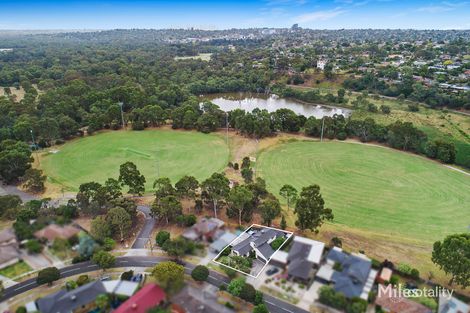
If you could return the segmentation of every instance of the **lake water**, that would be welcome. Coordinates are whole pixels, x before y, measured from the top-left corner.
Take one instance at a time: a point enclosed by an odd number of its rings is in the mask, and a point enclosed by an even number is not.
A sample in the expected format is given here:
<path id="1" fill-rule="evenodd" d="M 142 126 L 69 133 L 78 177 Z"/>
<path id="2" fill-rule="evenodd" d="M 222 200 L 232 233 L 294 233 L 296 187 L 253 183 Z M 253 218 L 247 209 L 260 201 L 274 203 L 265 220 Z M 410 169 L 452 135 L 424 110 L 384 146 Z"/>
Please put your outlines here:
<path id="1" fill-rule="evenodd" d="M 351 110 L 343 108 L 331 106 L 327 106 L 318 104 L 309 104 L 291 99 L 280 98 L 275 95 L 270 95 L 251 93 L 225 93 L 221 94 L 214 94 L 202 96 L 206 99 L 209 100 L 219 106 L 222 111 L 230 111 L 236 109 L 242 109 L 251 112 L 254 108 L 265 109 L 269 112 L 273 112 L 281 108 L 286 108 L 291 110 L 298 114 L 308 117 L 313 116 L 316 118 L 321 118 L 325 116 L 332 116 L 335 114 L 341 115 L 348 117 L 352 112 Z"/>

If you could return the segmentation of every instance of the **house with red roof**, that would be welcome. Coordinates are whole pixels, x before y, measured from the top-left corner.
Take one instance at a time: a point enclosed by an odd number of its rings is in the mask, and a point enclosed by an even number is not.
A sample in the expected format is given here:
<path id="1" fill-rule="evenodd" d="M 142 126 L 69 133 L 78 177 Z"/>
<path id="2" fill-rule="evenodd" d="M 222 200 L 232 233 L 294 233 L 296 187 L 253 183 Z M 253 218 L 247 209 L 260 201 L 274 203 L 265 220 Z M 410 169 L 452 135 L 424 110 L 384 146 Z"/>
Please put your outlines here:
<path id="1" fill-rule="evenodd" d="M 113 313 L 146 313 L 150 309 L 163 304 L 166 298 L 166 294 L 161 287 L 155 284 L 147 284 L 141 289 L 136 293 L 117 308 Z"/>

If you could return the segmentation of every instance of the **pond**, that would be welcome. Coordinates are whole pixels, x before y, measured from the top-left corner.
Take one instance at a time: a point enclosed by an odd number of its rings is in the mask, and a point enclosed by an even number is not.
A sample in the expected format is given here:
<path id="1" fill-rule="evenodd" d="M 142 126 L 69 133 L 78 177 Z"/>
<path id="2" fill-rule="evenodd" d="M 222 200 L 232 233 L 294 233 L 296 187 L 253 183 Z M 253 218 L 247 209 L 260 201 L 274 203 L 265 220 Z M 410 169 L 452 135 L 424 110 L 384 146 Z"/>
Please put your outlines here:
<path id="1" fill-rule="evenodd" d="M 305 103 L 294 99 L 290 99 L 280 98 L 275 95 L 271 95 L 252 93 L 240 93 L 223 93 L 206 95 L 202 97 L 212 102 L 219 106 L 222 111 L 230 111 L 236 109 L 242 109 L 251 112 L 254 108 L 265 109 L 269 112 L 273 112 L 279 109 L 284 108 L 290 109 L 296 113 L 308 117 L 313 116 L 316 118 L 321 118 L 325 116 L 332 116 L 335 114 L 341 115 L 348 117 L 352 112 L 352 110 L 339 107 Z"/>

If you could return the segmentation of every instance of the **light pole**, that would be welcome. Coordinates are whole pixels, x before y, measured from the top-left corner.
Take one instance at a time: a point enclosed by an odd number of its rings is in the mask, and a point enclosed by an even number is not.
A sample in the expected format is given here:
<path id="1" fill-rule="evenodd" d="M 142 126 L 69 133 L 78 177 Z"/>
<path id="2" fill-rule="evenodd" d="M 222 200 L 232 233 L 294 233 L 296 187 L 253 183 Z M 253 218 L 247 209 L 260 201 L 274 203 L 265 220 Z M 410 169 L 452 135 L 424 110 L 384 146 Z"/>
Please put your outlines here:
<path id="1" fill-rule="evenodd" d="M 123 102 L 118 102 L 118 103 L 120 107 L 121 114 L 122 124 L 122 128 L 125 129 L 124 119 L 123 112 Z"/>
<path id="2" fill-rule="evenodd" d="M 226 143 L 228 147 L 228 112 L 225 112 L 226 122 Z"/>
<path id="3" fill-rule="evenodd" d="M 36 153 L 36 158 L 38 162 L 39 167 L 40 166 L 40 162 L 37 150 L 37 146 L 36 145 L 34 136 L 33 131 L 31 128 L 30 130 L 32 141 L 33 147 Z"/>
<path id="4" fill-rule="evenodd" d="M 323 141 L 323 137 L 324 127 L 324 117 L 322 117 L 322 121 L 321 134 L 321 143 Z"/>

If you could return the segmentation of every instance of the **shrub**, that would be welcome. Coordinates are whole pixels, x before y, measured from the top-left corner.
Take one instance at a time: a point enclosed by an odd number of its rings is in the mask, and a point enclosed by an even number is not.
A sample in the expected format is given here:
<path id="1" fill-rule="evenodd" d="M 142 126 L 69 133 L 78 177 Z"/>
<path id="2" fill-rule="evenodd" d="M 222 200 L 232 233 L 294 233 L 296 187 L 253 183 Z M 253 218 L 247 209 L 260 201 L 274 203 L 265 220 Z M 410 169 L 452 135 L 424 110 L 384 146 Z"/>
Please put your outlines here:
<path id="1" fill-rule="evenodd" d="M 235 308 L 233 304 L 227 301 L 228 302 L 225 302 L 224 306 L 228 308 L 233 310 Z"/>
<path id="2" fill-rule="evenodd" d="M 391 112 L 391 111 L 390 107 L 386 105 L 382 105 L 380 108 L 382 113 L 385 114 L 390 114 Z"/>
<path id="3" fill-rule="evenodd" d="M 342 310 L 346 308 L 347 302 L 346 298 L 345 297 L 342 293 L 338 293 L 332 288 L 328 286 L 324 286 L 320 288 L 319 295 L 319 299 L 320 303 L 330 306 L 337 309 Z"/>
<path id="4" fill-rule="evenodd" d="M 237 273 L 235 270 L 226 266 L 221 266 L 222 269 L 229 278 L 234 279 L 232 278 L 236 277 Z"/>
<path id="5" fill-rule="evenodd" d="M 85 275 L 81 275 L 77 278 L 77 282 L 76 280 L 78 286 L 82 286 L 88 283 L 89 281 L 90 283 L 90 279 L 88 275 L 84 274 Z"/>
<path id="6" fill-rule="evenodd" d="M 239 164 L 238 163 L 234 163 L 233 168 L 233 169 L 237 171 L 238 169 L 239 171 Z"/>
<path id="7" fill-rule="evenodd" d="M 240 277 L 241 278 L 236 278 L 232 279 L 227 288 L 227 291 L 231 294 L 235 296 L 239 297 L 246 283 L 244 278 Z"/>
<path id="8" fill-rule="evenodd" d="M 105 238 L 103 241 L 103 248 L 105 251 L 109 251 L 113 250 L 116 244 L 115 240 L 114 240 L 111 238 Z"/>
<path id="9" fill-rule="evenodd" d="M 402 263 L 398 266 L 397 270 L 401 273 L 412 278 L 417 279 L 418 279 L 420 274 L 418 270 L 414 268 L 413 268 L 407 264 L 403 263 Z"/>
<path id="10" fill-rule="evenodd" d="M 409 104 L 408 103 L 408 107 L 409 111 L 414 112 L 418 112 L 419 110 L 419 106 L 417 104 L 413 103 Z"/>
<path id="11" fill-rule="evenodd" d="M 226 256 L 230 255 L 231 251 L 231 247 L 229 246 L 228 246 L 221 252 L 221 256 Z"/>
<path id="12" fill-rule="evenodd" d="M 22 306 L 20 306 L 16 309 L 15 313 L 27 313 L 26 307 Z"/>
<path id="13" fill-rule="evenodd" d="M 191 273 L 191 277 L 196 281 L 206 281 L 209 275 L 209 271 L 207 267 L 202 265 L 198 265 L 193 269 Z"/>
<path id="14" fill-rule="evenodd" d="M 330 241 L 330 245 L 333 247 L 337 247 L 341 248 L 342 246 L 342 240 L 338 237 L 334 236 L 336 237 L 332 237 Z"/>
<path id="15" fill-rule="evenodd" d="M 33 254 L 37 254 L 43 251 L 43 246 L 37 240 L 33 239 L 32 240 L 28 240 L 25 245 L 28 252 L 28 253 Z"/>
<path id="16" fill-rule="evenodd" d="M 372 266 L 373 268 L 377 269 L 381 267 L 381 262 L 375 259 L 373 259 L 371 260 Z"/>
<path id="17" fill-rule="evenodd" d="M 265 304 L 258 304 L 260 305 L 256 305 L 253 310 L 253 313 L 269 313 L 269 311 L 266 306 Z"/>
<path id="18" fill-rule="evenodd" d="M 255 289 L 251 284 L 245 283 L 245 284 L 242 289 L 239 296 L 240 296 L 240 298 L 246 301 L 253 303 L 255 302 L 256 295 L 256 291 Z"/>
<path id="19" fill-rule="evenodd" d="M 392 275 L 392 277 L 390 279 L 389 283 L 393 285 L 394 286 L 396 286 L 397 285 L 399 281 L 399 277 L 396 275 Z"/>
<path id="20" fill-rule="evenodd" d="M 279 237 L 277 238 L 270 243 L 272 244 L 270 244 L 273 250 L 276 250 L 280 248 L 285 241 L 285 238 L 283 237 Z"/>
<path id="21" fill-rule="evenodd" d="M 130 281 L 132 278 L 134 274 L 134 271 L 132 270 L 128 270 L 130 271 L 126 271 L 122 273 L 120 278 L 121 280 Z"/>
<path id="22" fill-rule="evenodd" d="M 159 231 L 156 236 L 156 244 L 161 247 L 162 247 L 165 242 L 170 239 L 170 233 L 166 231 Z"/>
<path id="23" fill-rule="evenodd" d="M 255 295 L 254 304 L 257 305 L 262 304 L 263 302 L 263 297 L 264 297 L 263 293 L 257 290 Z"/>

